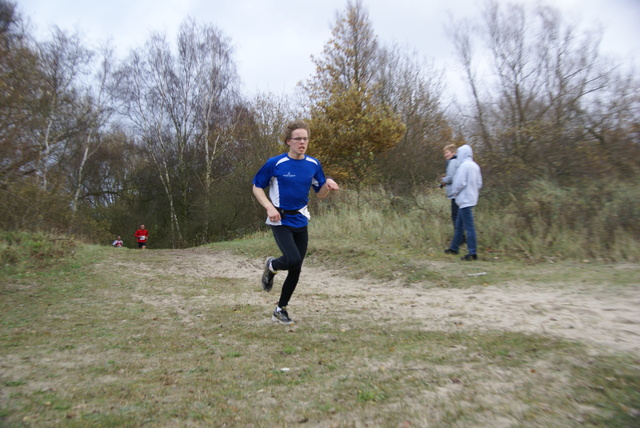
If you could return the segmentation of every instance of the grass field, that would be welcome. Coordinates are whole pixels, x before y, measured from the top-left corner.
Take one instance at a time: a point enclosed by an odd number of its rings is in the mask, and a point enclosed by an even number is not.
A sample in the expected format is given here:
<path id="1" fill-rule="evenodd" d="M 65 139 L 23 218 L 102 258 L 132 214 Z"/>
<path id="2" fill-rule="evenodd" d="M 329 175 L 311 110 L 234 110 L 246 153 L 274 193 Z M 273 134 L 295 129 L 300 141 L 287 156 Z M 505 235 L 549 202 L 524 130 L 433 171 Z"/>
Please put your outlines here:
<path id="1" fill-rule="evenodd" d="M 268 320 L 278 293 L 264 294 L 257 284 L 264 255 L 273 249 L 272 239 L 266 234 L 251 239 L 190 250 L 134 250 L 84 246 L 44 267 L 27 262 L 2 271 L 0 290 L 0 425 L 7 427 L 234 426 L 409 427 L 632 427 L 640 425 L 640 354 L 554 334 L 533 333 L 512 328 L 487 328 L 455 314 L 439 318 L 432 314 L 451 297 L 465 293 L 481 299 L 484 288 L 513 291 L 515 279 L 535 289 L 563 292 L 606 300 L 605 292 L 638 300 L 638 266 L 628 264 L 617 270 L 610 265 L 562 262 L 534 265 L 510 261 L 480 261 L 471 268 L 440 255 L 425 256 L 421 263 L 414 253 L 404 266 L 391 271 L 380 268 L 390 261 L 406 257 L 399 249 L 374 252 L 315 240 L 299 289 L 294 296 L 296 325 L 282 326 Z M 496 319 L 510 316 L 506 310 L 495 314 Z M 489 273 L 483 276 L 468 276 L 469 272 Z"/>

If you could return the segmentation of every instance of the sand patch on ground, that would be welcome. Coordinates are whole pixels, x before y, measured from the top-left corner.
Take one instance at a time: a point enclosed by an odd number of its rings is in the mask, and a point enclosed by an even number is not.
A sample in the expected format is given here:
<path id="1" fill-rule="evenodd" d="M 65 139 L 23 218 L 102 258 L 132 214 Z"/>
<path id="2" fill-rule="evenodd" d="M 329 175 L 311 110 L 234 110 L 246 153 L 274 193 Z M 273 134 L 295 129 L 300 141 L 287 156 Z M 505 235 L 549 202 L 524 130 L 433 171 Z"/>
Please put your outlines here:
<path id="1" fill-rule="evenodd" d="M 321 316 L 330 319 L 331 315 L 339 314 L 339 318 L 356 324 L 361 319 L 419 323 L 429 330 L 467 330 L 471 329 L 512 331 L 553 335 L 593 345 L 593 352 L 609 350 L 640 355 L 640 285 L 612 291 L 604 284 L 598 285 L 537 284 L 533 286 L 516 279 L 507 282 L 485 286 L 479 285 L 468 288 L 442 288 L 428 284 L 403 285 L 401 281 L 383 282 L 364 279 L 354 279 L 339 271 L 329 270 L 307 261 L 297 289 L 289 305 L 290 316 L 300 323 L 309 322 Z M 144 266 L 137 265 L 137 271 L 153 275 L 178 275 L 196 278 L 227 278 L 241 282 L 244 292 L 218 296 L 217 304 L 241 304 L 264 305 L 265 311 L 265 322 L 277 301 L 285 273 L 277 274 L 272 293 L 261 292 L 259 283 L 264 261 L 200 248 L 182 250 L 153 250 L 166 259 L 166 263 L 146 270 Z"/>

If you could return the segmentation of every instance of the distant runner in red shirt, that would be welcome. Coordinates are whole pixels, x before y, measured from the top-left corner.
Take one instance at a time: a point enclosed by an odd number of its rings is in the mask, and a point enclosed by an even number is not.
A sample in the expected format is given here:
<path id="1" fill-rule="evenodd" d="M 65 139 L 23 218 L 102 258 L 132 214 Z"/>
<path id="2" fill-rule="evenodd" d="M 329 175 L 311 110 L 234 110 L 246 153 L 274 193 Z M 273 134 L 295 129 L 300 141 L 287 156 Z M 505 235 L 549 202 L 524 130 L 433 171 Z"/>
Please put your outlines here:
<path id="1" fill-rule="evenodd" d="M 134 236 L 137 238 L 138 246 L 139 248 L 143 249 L 147 248 L 146 247 L 148 236 L 148 232 L 145 228 L 145 227 L 143 223 L 137 231 L 136 231 Z"/>

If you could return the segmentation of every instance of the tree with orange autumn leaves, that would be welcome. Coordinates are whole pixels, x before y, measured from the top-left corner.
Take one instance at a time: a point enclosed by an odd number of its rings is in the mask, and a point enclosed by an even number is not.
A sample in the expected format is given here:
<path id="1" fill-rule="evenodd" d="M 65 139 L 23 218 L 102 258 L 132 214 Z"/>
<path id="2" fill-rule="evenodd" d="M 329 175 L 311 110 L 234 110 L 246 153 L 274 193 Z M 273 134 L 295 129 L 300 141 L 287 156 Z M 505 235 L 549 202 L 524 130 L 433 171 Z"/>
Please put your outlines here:
<path id="1" fill-rule="evenodd" d="M 336 178 L 358 189 L 375 181 L 374 166 L 377 158 L 394 147 L 401 139 L 406 129 L 400 118 L 391 108 L 375 98 L 375 76 L 378 51 L 377 41 L 362 2 L 358 0 L 354 3 L 349 2 L 345 13 L 339 16 L 332 30 L 332 38 L 326 45 L 321 58 L 312 58 L 316 66 L 316 73 L 304 87 L 308 92 L 311 102 L 310 112 L 313 146 L 313 154 L 321 158 L 326 170 Z"/>

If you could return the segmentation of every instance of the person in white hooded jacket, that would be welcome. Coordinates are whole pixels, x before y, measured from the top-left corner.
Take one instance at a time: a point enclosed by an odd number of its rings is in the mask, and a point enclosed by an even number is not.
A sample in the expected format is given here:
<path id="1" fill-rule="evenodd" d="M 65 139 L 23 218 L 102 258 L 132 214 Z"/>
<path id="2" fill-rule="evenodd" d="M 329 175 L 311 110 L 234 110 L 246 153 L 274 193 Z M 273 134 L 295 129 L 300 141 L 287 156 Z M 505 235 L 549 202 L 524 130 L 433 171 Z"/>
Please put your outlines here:
<path id="1" fill-rule="evenodd" d="M 449 248 L 444 252 L 448 254 L 459 254 L 459 248 L 466 233 L 467 253 L 461 260 L 477 260 L 476 235 L 473 216 L 473 207 L 477 205 L 479 195 L 479 191 L 482 187 L 482 178 L 480 168 L 477 163 L 473 161 L 473 149 L 466 144 L 457 149 L 457 157 L 459 166 L 455 174 L 451 188 L 451 193 L 459 209 L 456 221 L 454 236 Z"/>

